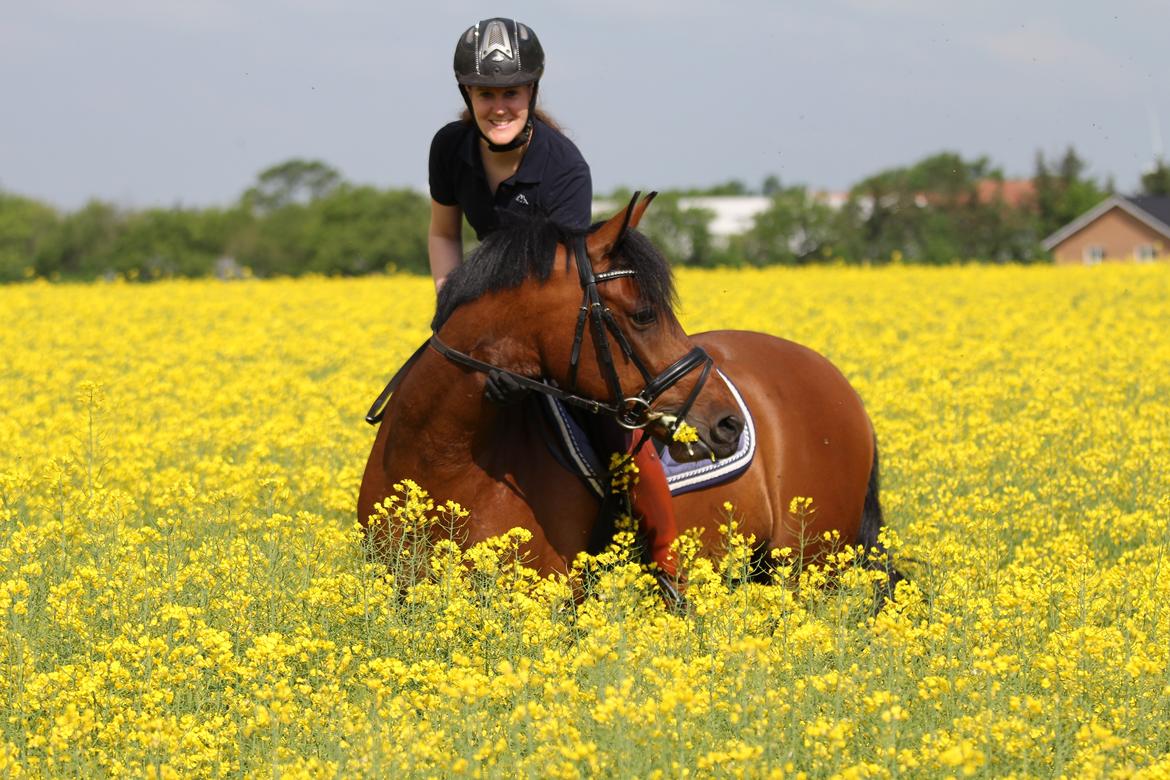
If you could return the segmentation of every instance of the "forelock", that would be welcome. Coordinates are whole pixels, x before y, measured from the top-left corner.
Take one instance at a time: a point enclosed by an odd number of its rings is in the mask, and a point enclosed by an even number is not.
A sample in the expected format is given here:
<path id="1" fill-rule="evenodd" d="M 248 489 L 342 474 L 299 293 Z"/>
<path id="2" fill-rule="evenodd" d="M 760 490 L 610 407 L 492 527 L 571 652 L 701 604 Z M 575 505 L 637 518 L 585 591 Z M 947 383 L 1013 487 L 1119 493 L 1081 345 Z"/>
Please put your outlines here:
<path id="1" fill-rule="evenodd" d="M 671 269 L 667 260 L 648 237 L 635 229 L 628 229 L 621 239 L 612 259 L 614 269 L 634 269 L 641 294 L 645 301 L 659 311 L 671 311 L 676 303 L 676 293 Z"/>

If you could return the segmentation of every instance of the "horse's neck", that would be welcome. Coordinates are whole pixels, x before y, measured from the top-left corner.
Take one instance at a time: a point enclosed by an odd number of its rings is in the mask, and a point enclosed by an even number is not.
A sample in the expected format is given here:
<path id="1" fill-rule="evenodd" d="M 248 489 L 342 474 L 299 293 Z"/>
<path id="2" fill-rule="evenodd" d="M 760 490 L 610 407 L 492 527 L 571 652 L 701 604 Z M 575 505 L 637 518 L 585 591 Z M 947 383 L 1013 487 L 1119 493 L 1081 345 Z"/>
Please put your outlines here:
<path id="1" fill-rule="evenodd" d="M 386 436 L 373 483 L 380 483 L 380 490 L 368 491 L 366 506 L 372 511 L 373 502 L 385 498 L 393 484 L 409 477 L 438 501 L 455 500 L 473 513 L 467 529 L 471 543 L 519 526 L 531 532 L 534 538 L 525 548 L 526 561 L 541 571 L 567 571 L 569 561 L 586 548 L 596 511 L 587 488 L 559 465 L 542 439 L 542 417 L 527 403 L 500 408 L 483 400 L 483 376 L 457 366 L 429 349 L 411 369 L 390 401 L 380 436 Z"/>
<path id="2" fill-rule="evenodd" d="M 473 430 L 482 424 L 483 411 L 477 395 L 482 394 L 483 380 L 479 375 L 463 370 L 431 349 L 427 349 L 411 369 L 394 395 L 388 416 L 400 438 L 418 437 L 453 443 L 471 438 Z"/>
<path id="3" fill-rule="evenodd" d="M 507 455 L 507 445 L 524 436 L 527 427 L 518 407 L 499 408 L 483 400 L 484 376 L 462 368 L 431 350 L 426 350 L 393 397 L 387 415 L 391 427 L 388 454 L 405 469 L 417 469 L 430 473 L 444 473 L 464 471 L 475 461 Z"/>

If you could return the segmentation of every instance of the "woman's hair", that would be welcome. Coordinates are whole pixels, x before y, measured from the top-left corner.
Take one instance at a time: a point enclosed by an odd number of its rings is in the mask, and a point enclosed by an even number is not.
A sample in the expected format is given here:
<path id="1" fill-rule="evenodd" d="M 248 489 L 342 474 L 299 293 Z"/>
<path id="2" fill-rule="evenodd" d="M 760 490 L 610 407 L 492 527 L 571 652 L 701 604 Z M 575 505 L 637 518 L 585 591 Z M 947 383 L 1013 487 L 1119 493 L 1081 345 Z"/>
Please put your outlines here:
<path id="1" fill-rule="evenodd" d="M 558 122 L 538 107 L 532 111 L 533 116 L 554 130 L 560 133 L 564 133 L 563 129 Z M 469 109 L 464 108 L 460 116 L 460 121 L 469 125 L 475 122 Z"/>

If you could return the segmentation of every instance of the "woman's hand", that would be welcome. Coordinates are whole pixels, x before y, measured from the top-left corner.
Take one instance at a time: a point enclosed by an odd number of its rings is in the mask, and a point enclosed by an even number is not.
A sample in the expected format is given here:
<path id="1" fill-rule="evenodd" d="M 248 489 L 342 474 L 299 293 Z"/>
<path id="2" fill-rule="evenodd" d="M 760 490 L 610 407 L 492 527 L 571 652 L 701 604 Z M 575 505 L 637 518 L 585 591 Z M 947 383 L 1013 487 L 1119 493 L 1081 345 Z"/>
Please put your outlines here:
<path id="1" fill-rule="evenodd" d="M 488 374 L 484 390 L 484 397 L 497 406 L 509 406 L 517 403 L 527 396 L 531 391 L 518 383 L 513 376 L 498 370 L 491 370 Z"/>

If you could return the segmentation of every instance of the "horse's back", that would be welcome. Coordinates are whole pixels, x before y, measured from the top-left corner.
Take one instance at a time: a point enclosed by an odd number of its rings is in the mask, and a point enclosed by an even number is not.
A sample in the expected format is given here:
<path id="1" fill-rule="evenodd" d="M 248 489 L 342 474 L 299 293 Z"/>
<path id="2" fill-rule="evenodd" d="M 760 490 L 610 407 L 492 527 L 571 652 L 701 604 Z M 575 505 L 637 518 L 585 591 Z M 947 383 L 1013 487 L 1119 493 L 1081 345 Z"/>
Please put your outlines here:
<path id="1" fill-rule="evenodd" d="M 720 515 L 723 501 L 731 501 L 743 528 L 774 547 L 806 548 L 800 541 L 829 529 L 837 529 L 844 543 L 853 543 L 859 527 L 873 455 L 873 431 L 860 397 L 839 370 L 822 355 L 800 344 L 762 333 L 743 331 L 714 331 L 692 335 L 692 339 L 706 349 L 744 397 L 755 421 L 758 449 L 752 467 L 733 482 L 679 497 L 680 515 L 685 524 L 692 517 L 701 518 L 697 524 L 712 526 L 712 516 Z M 803 517 L 789 512 L 793 498 L 810 498 L 814 512 Z"/>

